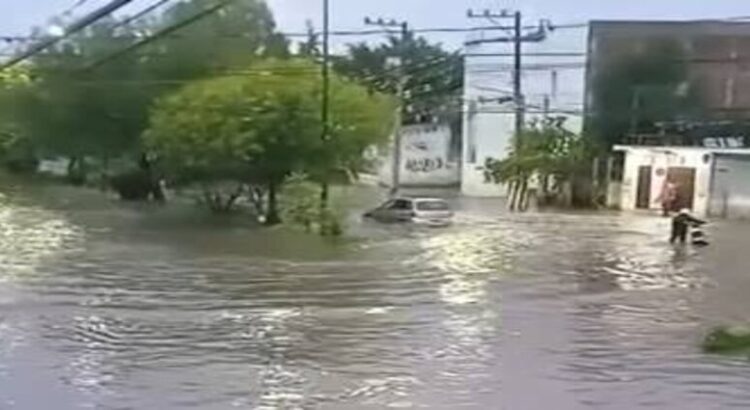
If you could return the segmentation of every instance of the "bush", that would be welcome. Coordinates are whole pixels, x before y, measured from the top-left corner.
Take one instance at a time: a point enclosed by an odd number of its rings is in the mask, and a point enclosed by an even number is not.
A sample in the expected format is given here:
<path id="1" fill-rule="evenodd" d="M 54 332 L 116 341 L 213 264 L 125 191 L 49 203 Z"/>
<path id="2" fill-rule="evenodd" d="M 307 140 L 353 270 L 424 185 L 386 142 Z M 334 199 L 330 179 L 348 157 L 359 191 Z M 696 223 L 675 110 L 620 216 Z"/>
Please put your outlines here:
<path id="1" fill-rule="evenodd" d="M 154 184 L 149 174 L 144 171 L 138 170 L 121 174 L 110 178 L 110 185 L 118 194 L 123 201 L 147 201 L 150 197 L 154 190 Z"/>
<path id="2" fill-rule="evenodd" d="M 36 172 L 39 162 L 32 144 L 29 140 L 12 134 L 4 134 L 0 133 L 0 155 L 2 155 L 3 164 L 11 173 L 27 174 Z"/>
<path id="3" fill-rule="evenodd" d="M 302 228 L 309 233 L 316 233 L 322 236 L 335 237 L 343 235 L 344 227 L 340 213 L 330 208 L 321 208 L 319 187 L 310 181 L 303 175 L 295 175 L 288 180 L 282 200 L 282 207 L 283 219 Z"/>
<path id="4" fill-rule="evenodd" d="M 744 326 L 734 326 L 732 327 L 720 327 L 713 330 L 707 335 L 702 344 L 703 351 L 710 353 L 741 353 L 750 352 L 750 327 Z"/>

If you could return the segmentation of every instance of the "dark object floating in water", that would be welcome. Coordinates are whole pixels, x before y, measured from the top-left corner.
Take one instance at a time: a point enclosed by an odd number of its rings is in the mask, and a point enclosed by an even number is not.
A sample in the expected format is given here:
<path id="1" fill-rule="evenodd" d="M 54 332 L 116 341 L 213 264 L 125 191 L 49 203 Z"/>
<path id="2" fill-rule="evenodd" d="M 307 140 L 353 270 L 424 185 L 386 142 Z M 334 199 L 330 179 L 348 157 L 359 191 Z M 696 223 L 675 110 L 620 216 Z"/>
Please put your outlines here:
<path id="1" fill-rule="evenodd" d="M 697 228 L 692 231 L 691 236 L 691 243 L 695 246 L 700 247 L 704 247 L 709 246 L 708 238 L 701 228 Z"/>
<path id="2" fill-rule="evenodd" d="M 730 327 L 720 327 L 713 330 L 707 335 L 703 342 L 702 347 L 705 352 L 712 353 L 722 353 L 729 354 L 750 352 L 750 327 L 746 326 L 732 326 Z"/>

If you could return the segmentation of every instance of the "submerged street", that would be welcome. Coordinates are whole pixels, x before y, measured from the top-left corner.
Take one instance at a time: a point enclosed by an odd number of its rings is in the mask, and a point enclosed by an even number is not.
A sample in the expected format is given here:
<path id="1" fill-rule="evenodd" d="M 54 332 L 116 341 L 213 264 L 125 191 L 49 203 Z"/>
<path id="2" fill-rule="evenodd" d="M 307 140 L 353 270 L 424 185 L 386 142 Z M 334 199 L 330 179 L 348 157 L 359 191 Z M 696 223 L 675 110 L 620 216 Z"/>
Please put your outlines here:
<path id="1" fill-rule="evenodd" d="M 6 189 L 0 207 L 0 408 L 111 409 L 351 409 L 411 408 L 452 409 L 619 409 L 648 408 L 713 409 L 746 408 L 750 400 L 750 363 L 745 359 L 707 356 L 698 349 L 701 336 L 714 325 L 748 321 L 750 283 L 743 241 L 750 232 L 750 224 L 713 222 L 709 230 L 715 245 L 702 251 L 676 250 L 666 243 L 669 220 L 644 215 L 551 213 L 508 214 L 498 203 L 461 200 L 455 226 L 436 230 L 364 223 L 353 217 L 352 240 L 329 241 L 283 229 L 267 231 L 201 217 L 201 210 L 128 206 L 106 200 L 97 193 L 56 186 Z"/>

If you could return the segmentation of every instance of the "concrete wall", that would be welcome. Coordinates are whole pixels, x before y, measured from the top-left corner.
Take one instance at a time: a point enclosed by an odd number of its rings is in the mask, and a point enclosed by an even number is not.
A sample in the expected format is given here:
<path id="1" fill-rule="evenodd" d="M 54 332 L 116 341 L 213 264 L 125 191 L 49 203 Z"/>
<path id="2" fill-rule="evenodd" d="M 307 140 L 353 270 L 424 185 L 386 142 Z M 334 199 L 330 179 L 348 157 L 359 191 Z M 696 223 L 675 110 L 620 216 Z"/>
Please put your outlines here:
<path id="1" fill-rule="evenodd" d="M 651 200 L 650 209 L 657 210 L 661 209 L 661 205 L 658 201 L 667 176 L 667 170 L 671 167 L 683 167 L 694 168 L 696 172 L 694 192 L 694 213 L 703 216 L 707 215 L 710 194 L 712 167 L 712 153 L 710 149 L 671 147 L 629 147 L 625 149 L 626 154 L 621 196 L 621 210 L 635 210 L 638 190 L 639 170 L 641 166 L 652 166 L 651 185 Z"/>
<path id="2" fill-rule="evenodd" d="M 60 177 L 67 176 L 68 172 L 68 167 L 71 160 L 64 158 L 56 158 L 54 159 L 45 159 L 40 161 L 38 165 L 38 172 L 42 174 L 56 176 Z"/>
<path id="3" fill-rule="evenodd" d="M 513 102 L 498 103 L 498 98 L 506 98 L 513 95 L 513 70 L 512 43 L 485 43 L 466 47 L 465 93 L 463 142 L 464 154 L 461 185 L 463 195 L 479 197 L 501 197 L 506 195 L 506 188 L 485 181 L 484 164 L 488 158 L 503 159 L 508 155 L 512 146 L 515 127 L 515 106 Z M 550 33 L 546 41 L 535 43 L 525 43 L 522 75 L 527 121 L 545 116 L 545 106 L 549 107 L 547 113 L 551 116 L 563 116 L 568 118 L 566 125 L 571 131 L 580 132 L 582 127 L 582 112 L 584 96 L 585 72 L 583 64 L 586 59 L 582 56 L 557 56 L 550 54 L 562 50 L 580 50 L 586 48 L 587 30 L 561 30 Z M 496 37 L 502 33 L 481 33 L 477 36 Z"/>
<path id="4" fill-rule="evenodd" d="M 433 187 L 458 186 L 460 179 L 460 167 L 456 161 L 452 161 L 450 153 L 452 133 L 450 127 L 446 125 L 417 125 L 405 127 L 402 132 L 402 149 L 400 179 L 403 187 Z M 380 180 L 383 185 L 389 186 L 392 182 L 392 152 L 389 152 L 388 156 L 382 160 L 380 171 Z"/>

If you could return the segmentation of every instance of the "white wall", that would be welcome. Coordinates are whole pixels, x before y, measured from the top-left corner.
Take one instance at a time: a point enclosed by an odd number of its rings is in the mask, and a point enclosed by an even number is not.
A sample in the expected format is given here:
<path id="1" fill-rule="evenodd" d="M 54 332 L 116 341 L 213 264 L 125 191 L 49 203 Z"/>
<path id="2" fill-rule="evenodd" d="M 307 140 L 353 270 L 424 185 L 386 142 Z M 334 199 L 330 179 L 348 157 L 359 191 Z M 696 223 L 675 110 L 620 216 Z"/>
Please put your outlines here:
<path id="1" fill-rule="evenodd" d="M 485 182 L 483 166 L 488 158 L 501 159 L 506 157 L 511 147 L 515 126 L 514 103 L 497 103 L 498 98 L 512 96 L 513 86 L 513 56 L 487 56 L 487 54 L 508 54 L 513 52 L 512 43 L 487 43 L 466 47 L 465 93 L 463 142 L 464 156 L 462 175 L 462 194 L 470 196 L 505 196 L 507 190 L 494 184 Z M 545 97 L 549 98 L 549 115 L 568 117 L 566 125 L 573 132 L 581 132 L 585 82 L 584 57 L 533 56 L 534 53 L 569 51 L 582 51 L 586 49 L 587 30 L 562 30 L 550 33 L 548 39 L 539 43 L 524 43 L 523 91 L 527 108 L 527 121 L 544 116 Z M 484 37 L 499 36 L 503 33 L 484 33 Z"/>
<path id="2" fill-rule="evenodd" d="M 650 209 L 657 210 L 662 208 L 658 200 L 665 182 L 668 168 L 673 167 L 687 167 L 696 169 L 696 175 L 694 191 L 694 214 L 703 216 L 707 215 L 710 194 L 712 163 L 712 150 L 708 149 L 677 147 L 626 147 L 625 167 L 623 177 L 621 199 L 621 209 L 626 210 L 636 210 L 639 174 L 639 167 L 644 166 L 652 166 L 651 185 L 651 200 Z M 707 154 L 710 160 L 705 161 Z"/>
<path id="3" fill-rule="evenodd" d="M 45 174 L 55 176 L 67 176 L 68 172 L 68 168 L 70 161 L 69 159 L 61 158 L 57 158 L 55 159 L 45 159 L 40 161 L 38 165 L 38 173 Z"/>
<path id="4" fill-rule="evenodd" d="M 452 132 L 448 125 L 416 125 L 405 127 L 402 131 L 402 148 L 400 178 L 400 185 L 407 187 L 456 186 L 460 180 L 460 169 L 459 164 L 450 160 L 450 147 Z M 381 184 L 389 186 L 392 182 L 392 151 L 382 162 L 380 174 Z"/>

